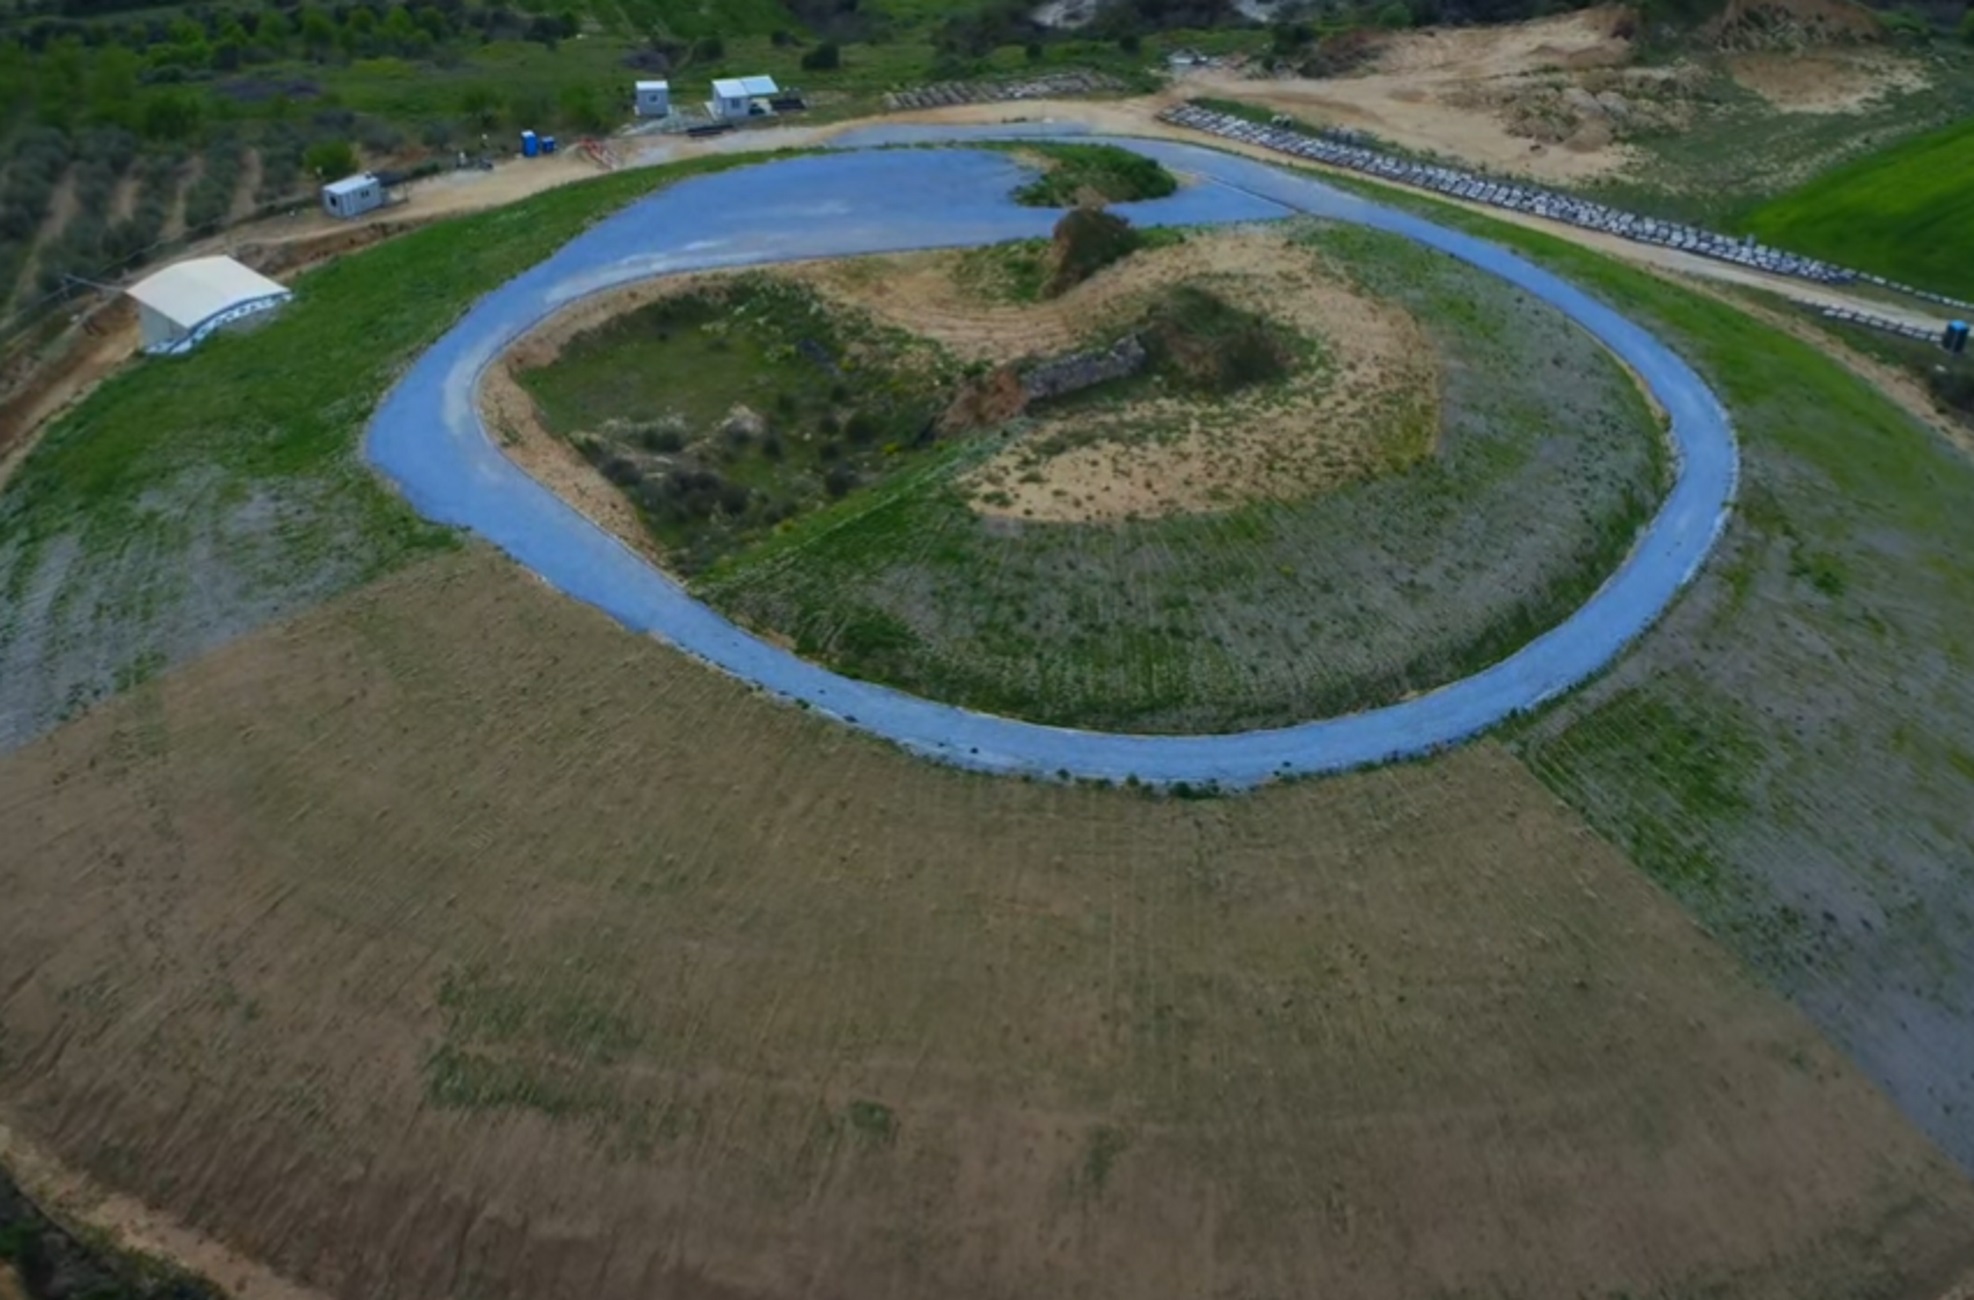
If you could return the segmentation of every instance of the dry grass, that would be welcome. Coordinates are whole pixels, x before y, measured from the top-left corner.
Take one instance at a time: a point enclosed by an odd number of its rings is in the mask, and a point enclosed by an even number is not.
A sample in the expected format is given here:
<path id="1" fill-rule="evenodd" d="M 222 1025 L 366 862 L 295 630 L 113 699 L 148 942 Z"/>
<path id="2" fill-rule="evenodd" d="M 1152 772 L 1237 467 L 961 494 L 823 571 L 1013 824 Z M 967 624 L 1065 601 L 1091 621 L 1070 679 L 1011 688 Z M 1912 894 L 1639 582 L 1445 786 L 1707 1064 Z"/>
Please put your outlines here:
<path id="1" fill-rule="evenodd" d="M 1195 284 L 1234 305 L 1290 327 L 1319 346 L 1323 363 L 1305 366 L 1285 383 L 1231 396 L 1168 396 L 1083 410 L 1044 420 L 971 476 L 975 509 L 990 516 L 1058 523 L 1108 522 L 1303 498 L 1344 484 L 1408 468 L 1431 453 L 1438 427 L 1438 376 L 1433 349 L 1415 318 L 1398 304 L 1361 292 L 1281 229 L 1193 237 L 1182 246 L 1150 254 L 1134 273 L 1143 283 Z"/>
<path id="2" fill-rule="evenodd" d="M 514 1297 L 1431 1295 L 1911 1296 L 1940 1288 L 1974 1243 L 1974 1192 L 1789 1008 L 1759 989 L 1669 902 L 1492 745 L 1416 766 L 1207 804 L 977 778 L 929 767 L 796 711 L 775 707 L 474 551 L 432 562 L 149 684 L 1 764 L 0 1096 L 26 1129 L 90 1172 L 335 1293 Z"/>

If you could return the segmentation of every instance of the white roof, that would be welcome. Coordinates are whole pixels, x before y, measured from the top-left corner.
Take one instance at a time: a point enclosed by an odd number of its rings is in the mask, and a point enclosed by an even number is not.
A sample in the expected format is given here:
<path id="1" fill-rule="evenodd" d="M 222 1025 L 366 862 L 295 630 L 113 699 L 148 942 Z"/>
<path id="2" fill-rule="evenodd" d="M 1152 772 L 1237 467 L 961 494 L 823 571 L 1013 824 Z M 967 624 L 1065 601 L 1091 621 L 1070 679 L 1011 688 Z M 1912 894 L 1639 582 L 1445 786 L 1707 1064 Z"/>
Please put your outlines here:
<path id="1" fill-rule="evenodd" d="M 361 173 L 326 184 L 323 188 L 325 193 L 341 195 L 357 192 L 377 183 L 377 177 L 370 173 Z"/>
<path id="2" fill-rule="evenodd" d="M 775 95 L 780 92 L 772 77 L 762 75 L 738 78 L 718 79 L 713 82 L 713 93 L 718 99 L 748 98 Z"/>
<path id="3" fill-rule="evenodd" d="M 637 92 L 656 91 L 669 91 L 669 83 L 665 80 L 639 80 L 634 83 Z"/>
<path id="4" fill-rule="evenodd" d="M 276 295 L 287 296 L 290 290 L 228 257 L 214 256 L 182 261 L 153 274 L 126 290 L 132 298 L 188 330 L 235 306 Z"/>

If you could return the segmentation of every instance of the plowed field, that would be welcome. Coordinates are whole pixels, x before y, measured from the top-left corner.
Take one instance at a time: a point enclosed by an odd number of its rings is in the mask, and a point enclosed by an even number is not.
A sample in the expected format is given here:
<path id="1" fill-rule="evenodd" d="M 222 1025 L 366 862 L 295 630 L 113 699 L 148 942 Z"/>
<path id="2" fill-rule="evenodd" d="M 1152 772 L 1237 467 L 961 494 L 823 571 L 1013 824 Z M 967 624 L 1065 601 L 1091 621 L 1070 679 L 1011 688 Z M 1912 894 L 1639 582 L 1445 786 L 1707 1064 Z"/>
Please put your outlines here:
<path id="1" fill-rule="evenodd" d="M 1428 763 L 1209 803 L 978 778 L 929 766 L 748 692 L 474 551 L 434 560 L 153 681 L 0 763 L 0 1098 L 9 1119 L 74 1162 L 299 1277 L 348 1297 L 1162 1296 L 1921 1296 L 1941 1290 L 1974 1247 L 1974 1193 L 1808 1025 L 1707 941 L 1677 907 L 1493 745 Z"/>

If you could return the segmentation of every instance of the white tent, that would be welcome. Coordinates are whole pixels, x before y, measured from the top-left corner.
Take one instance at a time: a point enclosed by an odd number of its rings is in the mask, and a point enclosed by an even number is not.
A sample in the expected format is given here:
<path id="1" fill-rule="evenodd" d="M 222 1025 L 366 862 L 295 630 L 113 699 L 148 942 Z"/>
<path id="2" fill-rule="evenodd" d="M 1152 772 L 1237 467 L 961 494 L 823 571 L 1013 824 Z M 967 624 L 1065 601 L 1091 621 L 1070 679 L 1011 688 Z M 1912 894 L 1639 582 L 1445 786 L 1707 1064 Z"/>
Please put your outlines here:
<path id="1" fill-rule="evenodd" d="M 185 260 L 159 271 L 126 290 L 138 304 L 144 351 L 155 355 L 187 351 L 216 329 L 279 306 L 292 295 L 289 289 L 228 257 L 216 256 Z"/>

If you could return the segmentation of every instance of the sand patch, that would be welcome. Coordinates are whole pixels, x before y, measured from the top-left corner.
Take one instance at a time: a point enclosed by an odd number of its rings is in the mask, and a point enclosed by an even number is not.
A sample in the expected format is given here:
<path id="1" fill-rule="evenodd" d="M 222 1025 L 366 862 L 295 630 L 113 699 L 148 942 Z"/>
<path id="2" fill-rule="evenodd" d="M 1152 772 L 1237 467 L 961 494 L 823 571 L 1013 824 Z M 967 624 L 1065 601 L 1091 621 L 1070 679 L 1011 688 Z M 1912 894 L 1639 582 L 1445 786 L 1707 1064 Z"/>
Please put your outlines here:
<path id="1" fill-rule="evenodd" d="M 986 515 L 1044 522 L 1104 522 L 1229 508 L 1250 501 L 1300 497 L 1411 465 L 1431 452 L 1437 429 L 1437 378 L 1428 341 L 1418 323 L 1401 308 L 1355 291 L 1312 250 L 1295 246 L 1281 232 L 1258 230 L 1189 242 L 1163 261 L 1168 281 L 1196 284 L 1238 306 L 1267 316 L 1318 342 L 1322 355 L 1283 384 L 1219 399 L 1177 394 L 1090 408 L 1042 419 L 968 478 L 975 508 Z"/>

